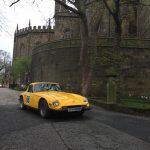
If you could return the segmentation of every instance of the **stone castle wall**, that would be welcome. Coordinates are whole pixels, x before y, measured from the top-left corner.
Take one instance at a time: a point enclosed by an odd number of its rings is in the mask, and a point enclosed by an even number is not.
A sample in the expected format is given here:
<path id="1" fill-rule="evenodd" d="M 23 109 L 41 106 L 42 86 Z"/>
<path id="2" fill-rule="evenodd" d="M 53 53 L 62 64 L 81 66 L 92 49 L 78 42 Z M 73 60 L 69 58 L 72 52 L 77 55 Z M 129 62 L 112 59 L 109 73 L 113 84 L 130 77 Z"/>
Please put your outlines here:
<path id="1" fill-rule="evenodd" d="M 56 3 L 55 8 L 55 26 L 53 30 L 49 25 L 48 27 L 42 26 L 30 26 L 30 21 L 29 23 L 29 27 L 22 29 L 19 30 L 17 29 L 14 36 L 14 44 L 13 57 L 14 59 L 18 57 L 27 56 L 31 56 L 32 52 L 32 49 L 39 45 L 50 41 L 62 39 L 68 39 L 80 37 L 80 19 L 74 14 L 63 8 L 63 7 Z M 148 15 L 150 11 L 150 8 L 145 6 L 138 6 L 134 7 L 131 5 L 124 5 L 122 6 L 121 7 L 121 18 L 122 36 L 125 37 L 131 37 L 150 38 L 150 16 Z M 92 3 L 94 4 L 88 6 L 87 13 L 88 19 L 89 17 L 89 24 L 92 22 L 90 18 L 96 13 L 102 15 L 101 21 L 99 26 L 98 35 L 103 36 L 110 37 L 114 35 L 114 22 L 112 17 L 109 13 L 107 9 L 105 8 L 104 4 L 99 5 L 98 2 L 96 3 Z"/>
<path id="2" fill-rule="evenodd" d="M 80 81 L 79 80 L 79 69 L 78 65 L 79 51 L 79 40 L 63 40 L 63 43 L 62 40 L 55 42 L 42 45 L 36 49 L 33 50 L 32 61 L 32 67 L 34 67 L 34 69 L 32 69 L 32 81 L 53 81 L 58 82 L 67 87 L 71 90 L 71 83 L 73 84 L 72 88 L 76 88 L 73 90 L 77 90 L 79 92 L 80 89 L 78 89 Z M 73 78 L 74 80 L 71 79 Z"/>
<path id="3" fill-rule="evenodd" d="M 62 39 L 70 38 L 74 38 L 79 37 L 80 33 L 80 21 L 78 17 L 67 14 L 69 15 L 65 16 L 65 14 L 61 14 L 59 17 L 59 15 L 55 16 L 55 32 L 54 37 L 55 35 L 55 40 Z"/>
<path id="4" fill-rule="evenodd" d="M 80 92 L 81 76 L 79 66 L 80 39 L 74 39 L 80 37 L 80 20 L 75 14 L 71 13 L 56 3 L 55 10 L 55 26 L 53 30 L 49 25 L 49 27 L 33 26 L 35 27 L 30 26 L 24 29 L 16 30 L 14 38 L 14 47 L 13 56 L 14 60 L 19 57 L 26 56 L 32 56 L 32 81 L 49 81 L 58 82 L 64 85 L 70 91 L 76 92 Z M 145 38 L 150 38 L 150 22 L 149 15 L 147 15 L 150 11 L 149 7 L 133 7 L 128 5 L 121 8 L 121 15 L 122 37 L 138 37 L 144 40 L 134 39 L 126 39 L 122 40 L 122 47 L 121 52 L 124 57 L 124 62 L 121 67 L 121 78 L 120 83 L 121 85 L 120 90 L 122 95 L 150 95 L 150 78 L 149 80 L 150 72 L 149 68 L 150 64 L 150 40 L 143 39 Z M 114 35 L 114 22 L 112 16 L 109 14 L 107 9 L 103 5 L 100 9 L 102 12 L 102 18 L 99 29 L 97 34 L 106 38 L 99 38 L 97 46 L 98 46 L 98 56 L 96 63 L 94 74 L 94 78 L 92 86 L 92 94 L 95 96 L 102 96 L 106 97 L 106 85 L 107 81 L 106 72 L 107 68 L 109 68 L 109 64 L 105 64 L 100 61 L 103 57 L 109 57 L 113 53 L 112 50 L 113 41 L 111 37 Z M 95 6 L 90 5 L 91 9 Z M 89 13 L 89 17 L 92 15 Z M 95 14 L 94 8 L 93 13 Z M 95 4 L 97 8 L 97 4 Z"/>
<path id="5" fill-rule="evenodd" d="M 14 59 L 19 57 L 26 56 L 31 56 L 32 54 L 32 49 L 33 49 L 37 46 L 43 43 L 54 40 L 54 29 L 51 29 L 51 27 L 47 27 L 43 26 L 44 27 L 38 26 L 39 27 L 33 26 L 34 27 L 30 26 L 28 28 L 24 28 L 19 30 L 18 29 L 15 31 L 14 44 L 13 57 Z"/>
<path id="6" fill-rule="evenodd" d="M 45 44 L 38 47 L 33 50 L 32 61 L 32 81 L 47 81 L 58 82 L 66 87 L 68 91 L 76 92 L 80 92 L 81 76 L 79 67 L 79 63 L 80 39 L 73 39 L 71 40 L 62 40 L 50 43 Z M 150 68 L 149 70 L 150 62 L 150 40 L 127 39 L 123 39 L 121 46 L 121 52 L 123 55 L 125 60 L 121 67 L 122 68 L 121 73 L 121 79 L 120 81 L 121 85 L 120 89 L 121 95 L 150 95 Z M 106 97 L 106 84 L 107 82 L 106 71 L 109 66 L 107 63 L 101 63 L 103 56 L 111 52 L 112 48 L 113 42 L 112 38 L 99 38 L 98 43 L 98 56 L 97 61 L 94 72 L 94 77 L 92 85 L 92 96 Z"/>

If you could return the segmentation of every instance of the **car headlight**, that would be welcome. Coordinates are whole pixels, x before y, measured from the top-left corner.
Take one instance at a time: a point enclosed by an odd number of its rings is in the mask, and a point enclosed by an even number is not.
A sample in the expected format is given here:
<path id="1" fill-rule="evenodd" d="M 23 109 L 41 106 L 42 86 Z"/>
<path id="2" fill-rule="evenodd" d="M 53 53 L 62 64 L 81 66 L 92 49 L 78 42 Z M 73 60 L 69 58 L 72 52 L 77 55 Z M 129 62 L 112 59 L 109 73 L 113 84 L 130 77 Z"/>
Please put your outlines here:
<path id="1" fill-rule="evenodd" d="M 85 97 L 83 101 L 86 103 L 88 103 L 88 99 L 86 98 Z"/>
<path id="2" fill-rule="evenodd" d="M 53 102 L 53 106 L 58 106 L 59 105 L 59 101 L 58 100 L 54 100 Z"/>

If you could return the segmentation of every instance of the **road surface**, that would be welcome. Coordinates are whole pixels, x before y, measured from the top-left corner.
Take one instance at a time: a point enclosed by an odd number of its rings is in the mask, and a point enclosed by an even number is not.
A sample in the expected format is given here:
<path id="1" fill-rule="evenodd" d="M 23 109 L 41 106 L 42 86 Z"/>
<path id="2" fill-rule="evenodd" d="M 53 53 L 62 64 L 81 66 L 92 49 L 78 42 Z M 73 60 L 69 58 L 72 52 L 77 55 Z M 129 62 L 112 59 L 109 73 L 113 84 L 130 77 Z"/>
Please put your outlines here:
<path id="1" fill-rule="evenodd" d="M 120 113 L 116 112 L 107 111 L 99 107 L 92 106 L 92 110 L 85 113 L 83 117 L 63 116 L 54 116 L 47 119 L 42 119 L 39 115 L 37 111 L 27 110 L 23 111 L 19 109 L 18 100 L 18 96 L 20 92 L 18 92 L 5 88 L 0 88 L 0 150 L 150 150 L 150 118 L 134 116 Z"/>

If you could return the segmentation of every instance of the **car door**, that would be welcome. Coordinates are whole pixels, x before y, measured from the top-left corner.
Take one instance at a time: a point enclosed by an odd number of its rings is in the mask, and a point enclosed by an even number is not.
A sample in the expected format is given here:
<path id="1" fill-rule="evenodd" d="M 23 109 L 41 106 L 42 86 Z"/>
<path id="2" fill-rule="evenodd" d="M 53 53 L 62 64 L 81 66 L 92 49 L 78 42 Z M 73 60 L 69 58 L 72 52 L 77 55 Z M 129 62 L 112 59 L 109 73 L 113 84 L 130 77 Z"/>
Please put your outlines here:
<path id="1" fill-rule="evenodd" d="M 25 105 L 32 107 L 33 107 L 33 99 L 34 95 L 33 90 L 33 85 L 31 85 L 33 84 L 29 85 L 29 87 L 25 95 Z"/>

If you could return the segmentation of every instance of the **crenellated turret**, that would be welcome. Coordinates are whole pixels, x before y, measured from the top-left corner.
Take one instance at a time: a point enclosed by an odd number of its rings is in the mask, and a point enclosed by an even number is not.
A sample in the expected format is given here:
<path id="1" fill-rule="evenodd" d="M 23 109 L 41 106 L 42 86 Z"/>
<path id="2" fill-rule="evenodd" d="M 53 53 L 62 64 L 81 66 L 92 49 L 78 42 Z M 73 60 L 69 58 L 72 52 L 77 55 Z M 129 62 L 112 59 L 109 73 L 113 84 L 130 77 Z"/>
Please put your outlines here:
<path id="1" fill-rule="evenodd" d="M 20 29 L 19 30 L 18 23 L 16 29 L 14 36 L 14 42 L 13 55 L 13 59 L 14 59 L 25 56 L 30 56 L 32 55 L 32 51 L 33 49 L 41 44 L 55 40 L 54 39 L 54 28 L 53 30 L 50 24 L 47 26 L 31 26 L 31 22 L 29 19 L 29 22 L 28 27 Z"/>
<path id="2" fill-rule="evenodd" d="M 18 31 L 18 25 L 17 23 L 16 31 Z"/>
<path id="3" fill-rule="evenodd" d="M 29 18 L 29 28 L 31 25 L 30 19 Z"/>
<path id="4" fill-rule="evenodd" d="M 29 23 L 29 27 L 24 28 L 20 29 L 18 29 L 18 25 L 17 24 L 17 28 L 15 32 L 15 36 L 21 35 L 29 33 L 31 33 L 34 32 L 32 33 L 36 32 L 40 33 L 41 32 L 54 32 L 54 28 L 53 30 L 51 26 L 30 26 L 30 21 Z"/>

